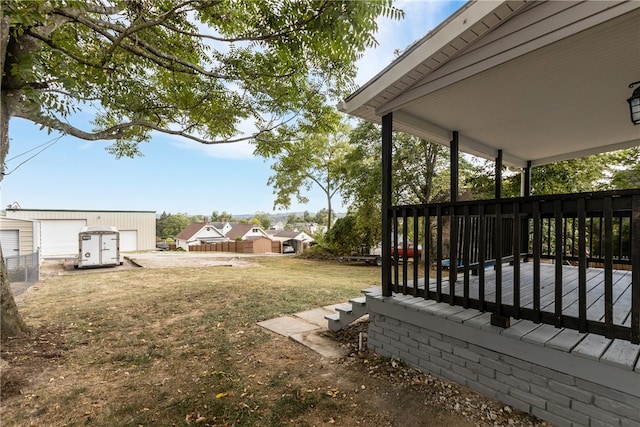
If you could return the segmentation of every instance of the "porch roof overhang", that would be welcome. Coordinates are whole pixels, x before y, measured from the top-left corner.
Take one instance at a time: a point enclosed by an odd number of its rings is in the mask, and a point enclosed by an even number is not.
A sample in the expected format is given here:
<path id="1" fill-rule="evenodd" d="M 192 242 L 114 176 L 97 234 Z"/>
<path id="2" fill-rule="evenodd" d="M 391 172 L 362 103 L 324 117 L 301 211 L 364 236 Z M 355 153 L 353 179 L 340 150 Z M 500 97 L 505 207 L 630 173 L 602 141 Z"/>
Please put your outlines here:
<path id="1" fill-rule="evenodd" d="M 640 2 L 589 1 L 585 2 L 472 1 L 466 4 L 439 26 L 413 45 L 399 58 L 338 105 L 339 111 L 380 124 L 382 116 L 393 112 L 393 128 L 444 145 L 449 145 L 453 131 L 458 131 L 460 151 L 491 159 L 501 150 L 504 165 L 524 168 L 529 160 L 533 166 L 640 145 L 640 126 L 632 125 L 627 100 L 633 91 L 628 84 L 640 79 Z"/>

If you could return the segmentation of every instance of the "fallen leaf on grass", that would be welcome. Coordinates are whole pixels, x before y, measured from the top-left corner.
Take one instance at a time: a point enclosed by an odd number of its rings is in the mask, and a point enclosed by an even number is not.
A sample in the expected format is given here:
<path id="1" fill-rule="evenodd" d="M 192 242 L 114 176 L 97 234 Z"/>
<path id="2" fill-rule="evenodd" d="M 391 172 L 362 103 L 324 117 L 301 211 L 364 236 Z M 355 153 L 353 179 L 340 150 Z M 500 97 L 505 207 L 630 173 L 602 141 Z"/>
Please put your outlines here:
<path id="1" fill-rule="evenodd" d="M 216 395 L 216 399 L 219 399 L 224 397 L 228 394 L 226 393 L 219 393 L 217 394 Z"/>
<path id="2" fill-rule="evenodd" d="M 338 396 L 340 392 L 341 391 L 337 388 L 331 388 L 327 390 L 326 394 L 330 396 L 330 397 L 334 397 L 334 398 Z"/>

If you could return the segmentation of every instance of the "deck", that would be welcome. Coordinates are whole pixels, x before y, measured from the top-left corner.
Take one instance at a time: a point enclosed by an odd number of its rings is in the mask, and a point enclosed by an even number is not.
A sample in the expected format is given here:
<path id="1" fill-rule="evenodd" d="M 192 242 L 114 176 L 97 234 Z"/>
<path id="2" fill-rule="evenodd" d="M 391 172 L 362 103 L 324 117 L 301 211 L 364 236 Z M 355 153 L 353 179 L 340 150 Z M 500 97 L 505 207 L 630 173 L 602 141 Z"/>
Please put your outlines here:
<path id="1" fill-rule="evenodd" d="M 440 302 L 399 294 L 393 296 L 409 304 L 418 304 L 432 314 L 437 315 L 483 329 L 488 329 L 516 339 L 616 365 L 640 372 L 640 346 L 624 340 L 607 338 L 598 334 L 581 333 L 577 330 L 566 328 L 559 328 L 546 324 L 538 324 L 528 320 L 512 320 L 510 328 L 503 329 L 490 325 L 490 313 L 483 313 L 479 310 L 450 305 L 446 302 Z M 630 326 L 631 316 L 632 271 L 613 270 L 613 320 L 615 325 Z M 600 268 L 588 268 L 587 273 L 587 320 L 603 321 L 605 314 L 605 271 Z M 562 266 L 562 314 L 570 316 L 578 316 L 578 267 Z M 540 308 L 542 312 L 553 313 L 555 309 L 555 264 L 541 264 Z M 520 307 L 533 309 L 533 263 L 521 263 L 520 268 Z M 513 267 L 505 264 L 502 268 L 502 302 L 510 304 L 514 302 L 514 278 Z M 486 268 L 485 273 L 485 302 L 496 303 L 496 275 L 493 268 Z M 478 286 L 479 282 L 478 276 L 469 275 L 469 298 L 478 300 L 479 296 Z M 455 288 L 455 296 L 463 297 L 464 292 L 464 276 L 459 273 Z M 442 301 L 448 301 L 449 283 L 445 281 L 441 288 Z M 432 278 L 429 282 L 429 290 L 435 292 L 437 288 L 436 282 Z M 410 294 L 413 288 L 413 282 L 409 281 L 405 293 Z M 424 289 L 424 279 L 418 279 L 418 289 Z"/>

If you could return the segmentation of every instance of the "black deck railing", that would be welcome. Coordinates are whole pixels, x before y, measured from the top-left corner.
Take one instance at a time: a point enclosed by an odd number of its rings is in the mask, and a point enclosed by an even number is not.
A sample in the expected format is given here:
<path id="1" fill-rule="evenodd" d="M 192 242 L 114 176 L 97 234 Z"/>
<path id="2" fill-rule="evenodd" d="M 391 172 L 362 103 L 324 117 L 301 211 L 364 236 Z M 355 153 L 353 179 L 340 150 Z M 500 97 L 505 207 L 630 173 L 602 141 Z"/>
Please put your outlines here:
<path id="1" fill-rule="evenodd" d="M 390 209 L 392 246 L 403 250 L 392 250 L 391 274 L 383 274 L 383 291 L 401 293 L 492 313 L 494 324 L 508 326 L 510 318 L 528 320 L 640 343 L 640 189 L 618 191 L 419 205 L 395 206 Z M 593 304 L 591 275 L 586 274 L 594 268 L 603 275 L 602 288 L 604 304 L 603 315 L 596 319 L 588 315 L 589 305 Z M 630 286 L 621 291 L 613 286 L 617 269 L 629 270 Z M 578 309 L 567 310 L 566 297 L 570 280 L 574 286 Z M 566 266 L 572 266 L 578 273 L 569 278 L 566 274 Z M 628 314 L 614 316 L 614 302 L 619 310 L 628 310 Z M 552 277 L 543 277 L 550 269 Z M 548 293 L 549 286 L 553 286 L 553 293 Z"/>

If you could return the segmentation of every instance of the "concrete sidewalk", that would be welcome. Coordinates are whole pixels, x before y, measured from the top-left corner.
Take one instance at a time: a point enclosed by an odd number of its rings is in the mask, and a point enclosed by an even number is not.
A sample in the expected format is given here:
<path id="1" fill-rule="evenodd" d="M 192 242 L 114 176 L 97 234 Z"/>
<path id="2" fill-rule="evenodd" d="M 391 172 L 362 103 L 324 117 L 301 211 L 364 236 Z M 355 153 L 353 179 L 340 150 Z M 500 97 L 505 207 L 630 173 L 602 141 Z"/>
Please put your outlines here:
<path id="1" fill-rule="evenodd" d="M 336 313 L 335 308 L 341 304 L 335 304 L 314 309 L 260 322 L 257 324 L 274 332 L 287 337 L 315 351 L 321 355 L 328 358 L 339 358 L 348 355 L 348 350 L 344 348 L 337 342 L 325 336 L 324 333 L 328 330 L 327 321 L 324 316 Z"/>

